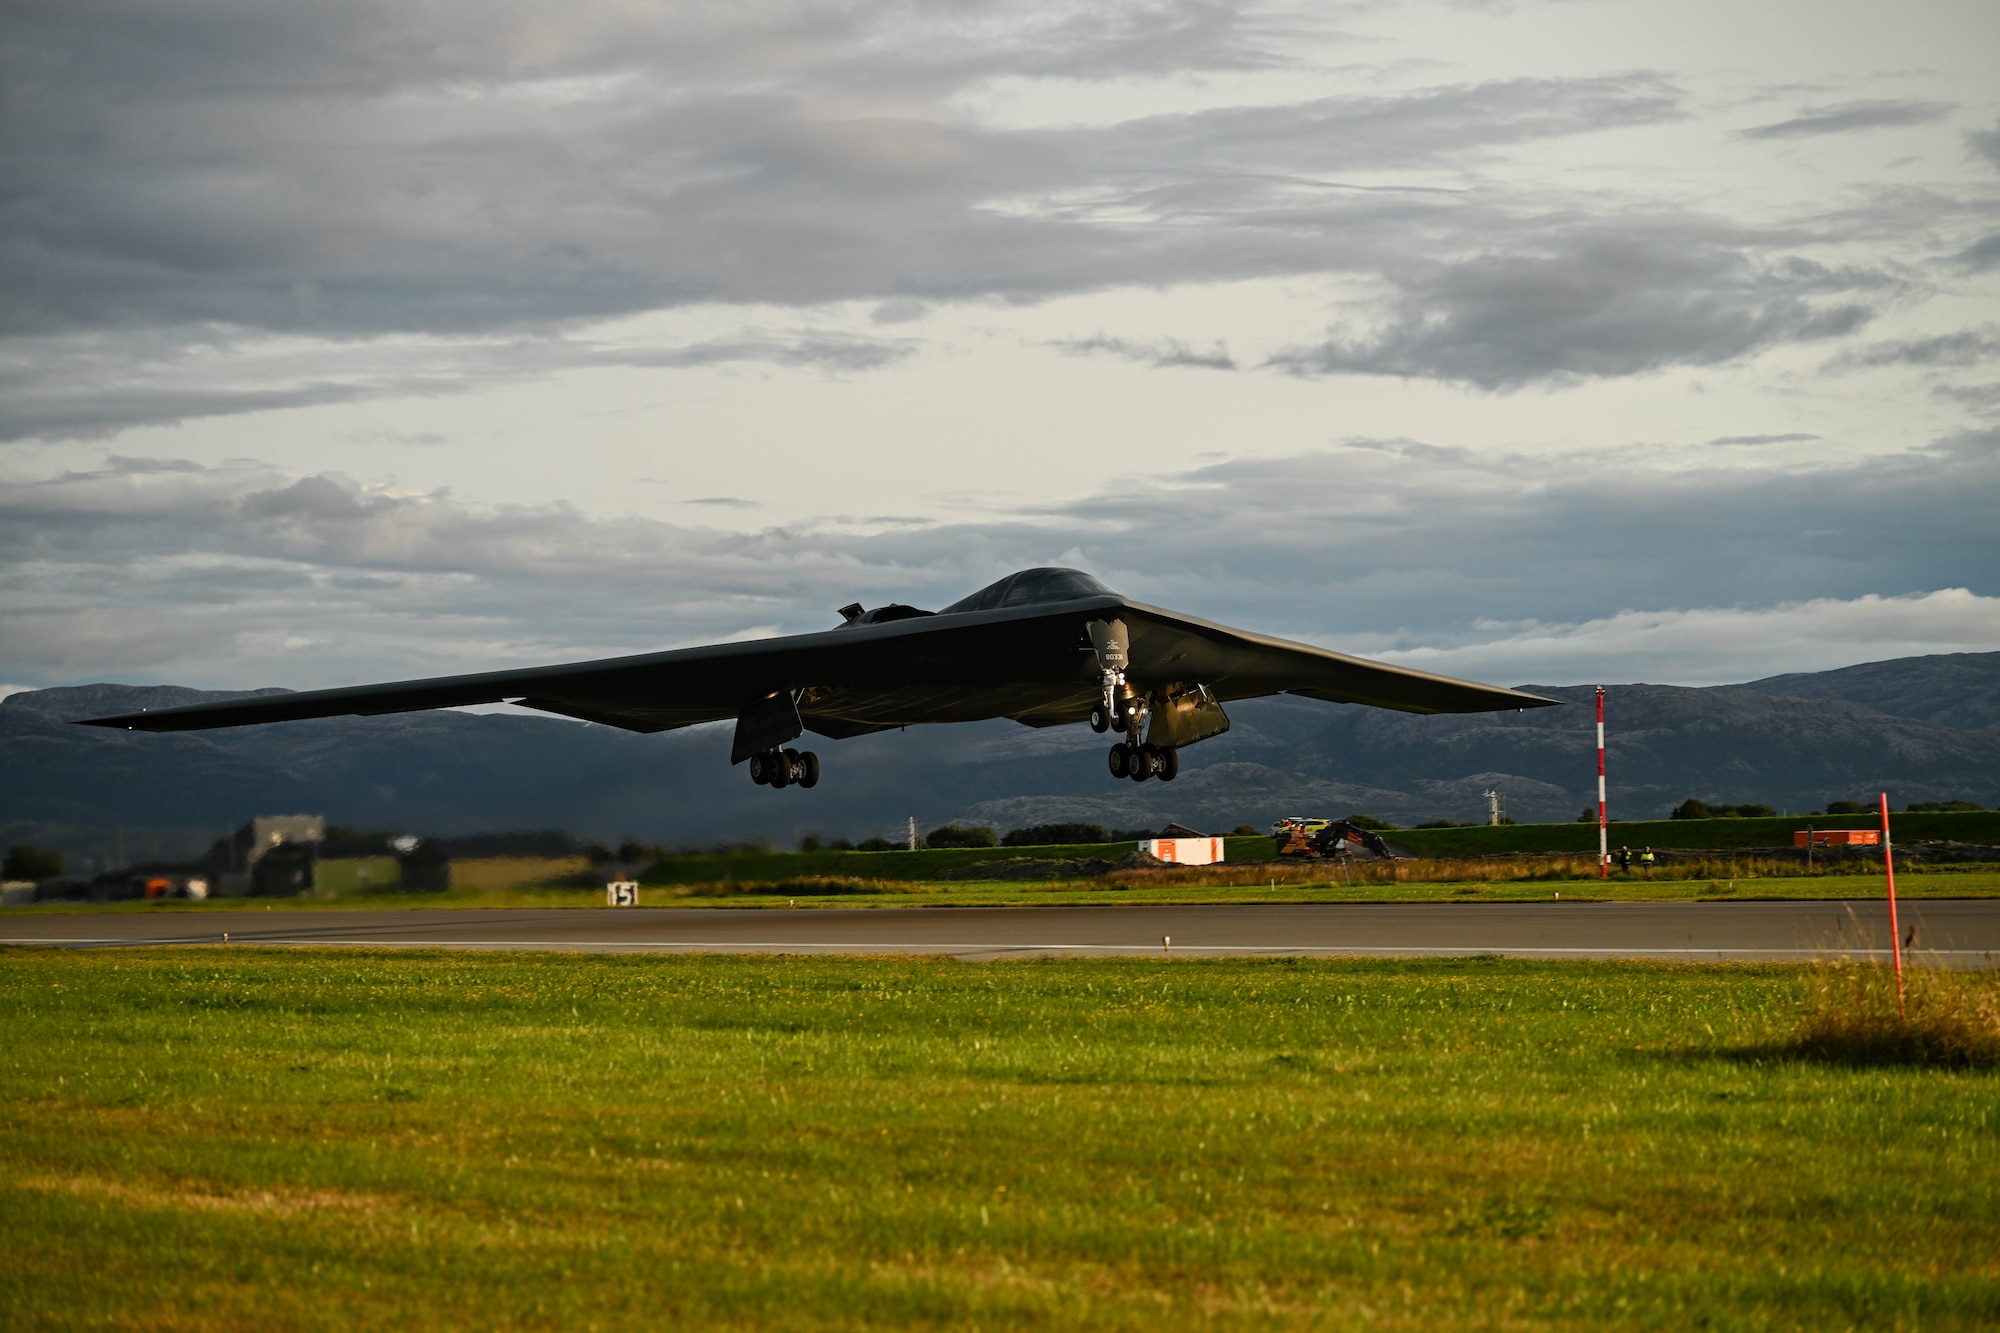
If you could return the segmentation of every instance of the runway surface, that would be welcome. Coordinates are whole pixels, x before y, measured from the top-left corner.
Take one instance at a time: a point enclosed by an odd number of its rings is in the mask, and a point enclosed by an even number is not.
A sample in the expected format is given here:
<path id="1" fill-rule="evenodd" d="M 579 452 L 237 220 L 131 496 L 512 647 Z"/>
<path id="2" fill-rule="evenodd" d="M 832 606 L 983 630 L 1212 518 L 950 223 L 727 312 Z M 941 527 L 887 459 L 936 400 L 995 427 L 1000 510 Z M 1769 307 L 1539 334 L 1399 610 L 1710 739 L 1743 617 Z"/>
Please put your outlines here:
<path id="1" fill-rule="evenodd" d="M 431 947 L 496 950 L 830 954 L 941 954 L 970 959 L 1052 956 L 1251 956 L 1266 955 L 1441 956 L 1491 954 L 1537 958 L 1644 958 L 1687 961 L 1800 961 L 1821 956 L 1887 957 L 1891 940 L 1885 903 L 1807 902 L 1559 903 L 1352 905 L 1067 906 L 1061 907 L 762 910 L 665 908 L 452 910 L 226 911 L 139 913 L 71 913 L 0 917 L 0 943 L 82 948 L 217 944 L 300 947 Z M 1916 961 L 1965 969 L 2000 965 L 2000 900 L 1930 900 L 1902 905 L 1900 920 Z"/>

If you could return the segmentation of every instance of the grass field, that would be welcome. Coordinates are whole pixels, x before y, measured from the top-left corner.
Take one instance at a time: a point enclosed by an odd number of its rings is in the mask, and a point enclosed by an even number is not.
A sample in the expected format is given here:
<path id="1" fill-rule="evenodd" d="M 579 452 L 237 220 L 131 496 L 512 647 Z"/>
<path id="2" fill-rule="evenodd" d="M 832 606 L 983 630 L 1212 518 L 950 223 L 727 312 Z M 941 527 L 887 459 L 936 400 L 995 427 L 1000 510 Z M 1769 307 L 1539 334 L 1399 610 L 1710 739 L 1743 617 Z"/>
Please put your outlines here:
<path id="1" fill-rule="evenodd" d="M 2000 1322 L 2000 1080 L 1992 1070 L 1861 1066 L 1789 1055 L 1816 978 L 1796 969 L 1457 962 L 1095 962 L 968 964 L 947 961 L 178 951 L 1 954 L 1 1313 L 8 1328 L 644 1327 L 826 1328 L 993 1325 L 1123 1328 L 1346 1327 L 1981 1328 Z"/>

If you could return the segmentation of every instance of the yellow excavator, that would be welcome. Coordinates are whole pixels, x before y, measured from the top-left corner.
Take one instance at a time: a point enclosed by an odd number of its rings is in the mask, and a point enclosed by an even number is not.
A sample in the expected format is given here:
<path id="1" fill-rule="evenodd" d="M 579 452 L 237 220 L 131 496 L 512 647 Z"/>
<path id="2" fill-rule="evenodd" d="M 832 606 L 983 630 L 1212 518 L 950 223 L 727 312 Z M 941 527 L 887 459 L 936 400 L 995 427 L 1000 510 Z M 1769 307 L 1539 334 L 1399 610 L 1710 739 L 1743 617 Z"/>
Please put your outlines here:
<path id="1" fill-rule="evenodd" d="M 1376 833 L 1346 820 L 1298 817 L 1286 817 L 1273 824 L 1271 831 L 1279 858 L 1323 859 L 1351 854 L 1358 847 L 1382 859 L 1410 859 L 1414 853 L 1387 842 Z"/>

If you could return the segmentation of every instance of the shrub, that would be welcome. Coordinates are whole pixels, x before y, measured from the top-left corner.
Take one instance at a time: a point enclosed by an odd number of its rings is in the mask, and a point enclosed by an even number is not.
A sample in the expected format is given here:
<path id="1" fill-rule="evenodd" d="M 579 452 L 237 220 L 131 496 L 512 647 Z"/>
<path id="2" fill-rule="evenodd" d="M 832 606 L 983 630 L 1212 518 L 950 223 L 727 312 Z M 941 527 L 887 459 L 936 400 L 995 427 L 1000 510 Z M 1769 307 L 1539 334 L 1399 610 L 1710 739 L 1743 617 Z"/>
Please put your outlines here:
<path id="1" fill-rule="evenodd" d="M 1753 803 L 1736 805 L 1724 804 L 1710 805 L 1691 797 L 1671 812 L 1670 819 L 1689 820 L 1724 818 L 1768 818 L 1776 816 L 1777 811 L 1769 805 Z"/>
<path id="2" fill-rule="evenodd" d="M 1581 823 L 1596 823 L 1598 819 L 1597 811 L 1591 807 L 1584 807 L 1574 821 Z"/>
<path id="3" fill-rule="evenodd" d="M 2000 1062 L 2000 979 L 1991 973 L 1949 971 L 1933 967 L 1912 967 L 1906 974 L 1906 1018 L 1898 1013 L 1894 972 L 1883 965 L 1838 963 L 1815 968 L 1806 1014 L 1784 1052 L 1853 1064 L 1993 1065 Z"/>
<path id="4" fill-rule="evenodd" d="M 1396 826 L 1388 822 L 1375 817 L 1363 814 L 1353 814 L 1348 817 L 1346 822 L 1364 830 L 1379 831 L 1390 831 L 1395 830 Z"/>
<path id="5" fill-rule="evenodd" d="M 901 849 L 905 845 L 877 835 L 868 837 L 858 844 L 858 850 L 872 852 L 895 850 Z"/>
<path id="6" fill-rule="evenodd" d="M 64 865 L 60 855 L 25 843 L 10 847 L 4 858 L 4 868 L 0 868 L 0 877 L 9 880 L 39 880 L 57 877 L 64 873 Z"/>
<path id="7" fill-rule="evenodd" d="M 401 884 L 406 891 L 444 891 L 451 887 L 451 863 L 441 844 L 433 840 L 424 840 L 410 851 L 398 856 Z M 269 861 L 275 850 L 262 860 Z"/>
<path id="8" fill-rule="evenodd" d="M 1964 800 L 1945 800 L 1913 803 L 1905 806 L 1905 811 L 1911 813 L 1929 812 L 1934 813 L 1961 812 L 1977 812 L 1983 808 L 1976 803 Z"/>
<path id="9" fill-rule="evenodd" d="M 1031 826 L 1010 831 L 1002 841 L 1002 845 L 1010 847 L 1048 845 L 1100 844 L 1111 840 L 1104 825 L 1094 823 L 1072 822 L 1060 822 Z"/>
<path id="10" fill-rule="evenodd" d="M 1240 824 L 1231 831 L 1231 836 L 1258 836 L 1266 831 L 1249 824 Z"/>
<path id="11" fill-rule="evenodd" d="M 1874 813 L 1876 807 L 1868 803 L 1850 800 L 1832 800 L 1827 803 L 1824 813 L 1828 815 L 1864 815 Z"/>
<path id="12" fill-rule="evenodd" d="M 1436 819 L 1413 826 L 1419 829 L 1444 828 L 1451 828 L 1459 826 L 1449 819 Z"/>
<path id="13" fill-rule="evenodd" d="M 802 852 L 816 852 L 821 850 L 823 846 L 822 839 L 816 834 L 807 834 L 801 838 L 798 849 Z"/>
<path id="14" fill-rule="evenodd" d="M 1110 829 L 1106 842 L 1144 841 L 1154 838 L 1157 834 L 1150 827 L 1140 829 Z"/>
<path id="15" fill-rule="evenodd" d="M 925 837 L 925 845 L 934 848 L 989 848 L 998 845 L 995 830 L 987 827 L 968 828 L 956 825 L 948 825 L 930 831 Z"/>

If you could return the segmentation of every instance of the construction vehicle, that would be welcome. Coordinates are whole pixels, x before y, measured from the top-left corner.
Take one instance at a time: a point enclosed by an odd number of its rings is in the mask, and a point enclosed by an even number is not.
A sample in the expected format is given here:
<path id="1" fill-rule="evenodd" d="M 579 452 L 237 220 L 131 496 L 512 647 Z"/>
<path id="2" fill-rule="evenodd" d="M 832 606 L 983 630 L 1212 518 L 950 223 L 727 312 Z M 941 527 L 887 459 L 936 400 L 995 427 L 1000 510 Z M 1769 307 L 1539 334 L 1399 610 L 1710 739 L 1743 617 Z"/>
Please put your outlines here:
<path id="1" fill-rule="evenodd" d="M 1376 833 L 1345 820 L 1297 817 L 1287 817 L 1273 824 L 1271 831 L 1280 858 L 1323 859 L 1350 855 L 1360 848 L 1373 856 L 1385 859 L 1406 859 L 1414 855 L 1408 850 L 1388 843 Z"/>

